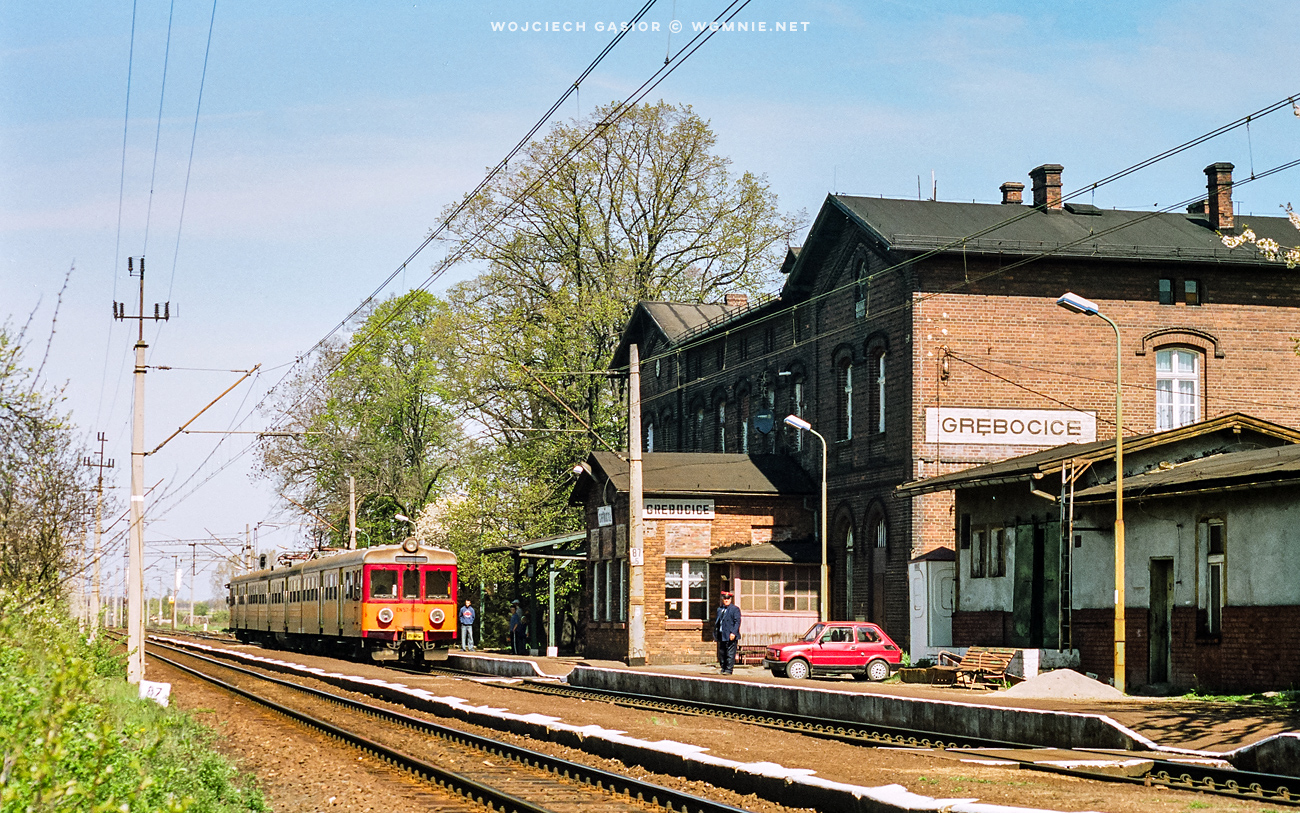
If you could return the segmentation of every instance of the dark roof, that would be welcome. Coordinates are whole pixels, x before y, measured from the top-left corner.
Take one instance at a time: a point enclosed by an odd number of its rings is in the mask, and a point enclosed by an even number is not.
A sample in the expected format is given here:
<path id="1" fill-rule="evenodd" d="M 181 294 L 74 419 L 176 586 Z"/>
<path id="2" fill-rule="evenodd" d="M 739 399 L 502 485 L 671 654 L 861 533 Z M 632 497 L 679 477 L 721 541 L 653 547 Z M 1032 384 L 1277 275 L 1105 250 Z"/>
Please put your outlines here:
<path id="1" fill-rule="evenodd" d="M 1032 254 L 1051 249 L 1057 256 L 1137 258 L 1241 264 L 1268 263 L 1252 245 L 1229 250 L 1202 214 L 1176 213 L 1107 209 L 1066 203 L 1064 209 L 1048 212 L 1025 206 L 842 196 L 832 196 L 832 201 L 892 249 L 918 251 L 934 249 L 981 232 L 954 249 L 977 253 Z M 1236 216 L 1237 226 L 1249 225 L 1259 237 L 1271 237 L 1286 245 L 1294 244 L 1297 233 L 1286 217 Z"/>
<path id="2" fill-rule="evenodd" d="M 1158 469 L 1125 478 L 1123 490 L 1126 498 L 1163 495 L 1169 496 L 1181 493 L 1244 486 L 1278 484 L 1300 480 L 1300 445 L 1294 445 L 1214 455 L 1164 469 Z M 1114 484 L 1105 484 L 1081 490 L 1075 493 L 1075 502 L 1086 503 L 1114 502 Z"/>
<path id="3" fill-rule="evenodd" d="M 521 543 L 507 544 L 483 548 L 480 552 L 484 554 L 505 552 L 514 553 L 523 553 L 541 551 L 552 553 L 562 552 L 567 555 L 579 555 L 582 551 L 559 550 L 564 546 L 576 542 L 586 542 L 586 531 L 579 531 L 526 541 Z"/>
<path id="4" fill-rule="evenodd" d="M 647 341 L 646 331 L 653 326 L 671 346 L 682 336 L 743 308 L 729 307 L 721 303 L 685 303 L 650 301 L 642 301 L 637 304 L 614 353 L 610 367 L 623 367 L 627 366 L 628 345 L 635 340 Z M 646 352 L 642 346 L 642 356 Z"/>
<path id="5" fill-rule="evenodd" d="M 1114 459 L 1114 439 L 1084 444 L 1067 444 L 1000 461 L 901 485 L 897 490 L 910 496 L 949 490 L 971 485 L 991 485 L 1001 482 L 1025 480 L 1032 476 L 1057 472 L 1071 459 L 1094 461 Z M 1240 413 L 1226 415 L 1167 431 L 1124 438 L 1125 453 L 1135 452 L 1225 430 L 1252 430 L 1261 434 L 1276 437 L 1291 443 L 1300 442 L 1300 431 Z"/>
<path id="6" fill-rule="evenodd" d="M 710 557 L 710 562 L 723 563 L 815 564 L 820 562 L 820 546 L 810 539 L 745 545 L 717 552 Z"/>
<path id="7" fill-rule="evenodd" d="M 937 561 L 956 561 L 956 553 L 952 548 L 946 547 L 939 547 L 912 558 L 910 562 Z"/>
<path id="8" fill-rule="evenodd" d="M 809 495 L 817 491 L 814 482 L 793 457 L 773 454 L 750 455 L 718 453 L 646 453 L 643 457 L 643 491 L 648 494 L 697 494 L 701 495 L 724 494 Z M 584 473 L 579 479 L 570 498 L 571 504 L 581 502 L 588 488 L 608 477 L 618 492 L 627 492 L 629 485 L 628 463 L 619 455 L 609 452 L 593 452 L 587 460 L 594 473 Z"/>

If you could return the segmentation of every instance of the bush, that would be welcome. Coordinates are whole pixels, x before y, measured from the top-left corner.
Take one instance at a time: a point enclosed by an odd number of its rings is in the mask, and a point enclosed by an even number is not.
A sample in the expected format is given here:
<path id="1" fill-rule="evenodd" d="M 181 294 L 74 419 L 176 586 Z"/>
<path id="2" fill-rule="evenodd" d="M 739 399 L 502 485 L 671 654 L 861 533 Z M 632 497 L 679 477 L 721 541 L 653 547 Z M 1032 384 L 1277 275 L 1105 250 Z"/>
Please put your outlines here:
<path id="1" fill-rule="evenodd" d="M 136 699 L 135 688 L 126 683 L 124 664 L 103 635 L 95 645 L 82 638 L 77 625 L 55 602 L 0 592 L 0 813 L 63 811 L 83 813 L 118 811 L 220 813 L 269 810 L 259 792 L 210 749 L 212 735 L 186 714 Z"/>

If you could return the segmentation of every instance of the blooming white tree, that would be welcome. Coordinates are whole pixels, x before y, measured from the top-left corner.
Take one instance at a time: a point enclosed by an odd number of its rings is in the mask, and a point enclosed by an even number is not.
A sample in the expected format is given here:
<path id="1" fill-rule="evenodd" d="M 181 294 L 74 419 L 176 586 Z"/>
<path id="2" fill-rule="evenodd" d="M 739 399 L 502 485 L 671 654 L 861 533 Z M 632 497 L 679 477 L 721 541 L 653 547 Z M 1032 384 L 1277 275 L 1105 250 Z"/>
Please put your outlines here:
<path id="1" fill-rule="evenodd" d="M 1239 235 L 1220 235 L 1223 244 L 1229 248 L 1236 248 L 1247 243 L 1254 245 L 1259 252 L 1268 260 L 1275 262 L 1285 262 L 1289 269 L 1295 268 L 1300 262 L 1300 247 L 1283 247 L 1275 240 L 1271 238 L 1259 238 L 1249 226 L 1245 227 Z M 1290 222 L 1296 229 L 1300 231 L 1300 215 L 1293 210 L 1289 203 L 1285 208 Z"/>

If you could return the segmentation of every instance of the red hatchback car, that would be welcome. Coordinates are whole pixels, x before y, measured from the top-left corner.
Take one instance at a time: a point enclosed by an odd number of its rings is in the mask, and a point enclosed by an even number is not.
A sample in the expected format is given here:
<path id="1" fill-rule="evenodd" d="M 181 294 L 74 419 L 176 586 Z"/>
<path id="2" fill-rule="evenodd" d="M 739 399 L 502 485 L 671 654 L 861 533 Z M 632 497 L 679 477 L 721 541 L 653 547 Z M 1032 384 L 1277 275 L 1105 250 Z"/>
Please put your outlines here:
<path id="1" fill-rule="evenodd" d="M 895 643 L 875 624 L 860 622 L 832 622 L 815 623 L 798 642 L 775 645 L 768 647 L 763 664 L 773 675 L 801 679 L 814 675 L 851 673 L 856 679 L 878 681 L 886 679 L 901 662 L 902 653 Z"/>

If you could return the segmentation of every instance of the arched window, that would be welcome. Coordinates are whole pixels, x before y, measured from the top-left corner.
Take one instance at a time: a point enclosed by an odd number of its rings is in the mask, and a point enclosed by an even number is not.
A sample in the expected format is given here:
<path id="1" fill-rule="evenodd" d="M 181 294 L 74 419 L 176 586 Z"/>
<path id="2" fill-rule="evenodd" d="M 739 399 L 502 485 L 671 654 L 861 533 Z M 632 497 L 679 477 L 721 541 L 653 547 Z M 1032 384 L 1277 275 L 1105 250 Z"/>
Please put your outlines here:
<path id="1" fill-rule="evenodd" d="M 1196 422 L 1200 419 L 1200 353 L 1193 350 L 1172 348 L 1156 351 L 1156 422 L 1158 431 L 1173 429 Z"/>
<path id="2" fill-rule="evenodd" d="M 643 434 L 644 440 L 644 452 L 651 453 L 655 451 L 655 425 L 652 420 L 646 424 Z"/>
<path id="3" fill-rule="evenodd" d="M 691 435 L 691 447 L 694 452 L 704 452 L 704 438 L 705 410 L 703 404 L 697 405 L 692 418 L 690 427 Z"/>
<path id="4" fill-rule="evenodd" d="M 795 372 L 791 390 L 790 414 L 805 418 L 806 406 L 806 386 L 803 374 Z M 793 443 L 796 451 L 802 451 L 804 447 L 804 433 L 796 429 L 789 429 L 793 434 Z"/>
<path id="5" fill-rule="evenodd" d="M 846 358 L 840 361 L 837 367 L 838 412 L 838 436 L 840 440 L 851 440 L 853 436 L 853 365 L 851 360 Z"/>
<path id="6" fill-rule="evenodd" d="M 727 433 L 726 429 L 727 405 L 725 400 L 718 400 L 716 410 L 716 443 L 715 450 L 719 452 L 727 452 Z"/>
<path id="7" fill-rule="evenodd" d="M 742 454 L 748 454 L 750 450 L 750 436 L 752 423 L 750 414 L 751 398 L 748 390 L 742 390 L 737 397 L 737 413 L 738 427 L 737 450 Z"/>
<path id="8" fill-rule="evenodd" d="M 876 518 L 872 531 L 875 548 L 887 548 L 887 525 L 883 515 Z"/>
<path id="9" fill-rule="evenodd" d="M 876 357 L 876 429 L 877 433 L 885 433 L 886 401 L 886 353 L 883 349 Z"/>

